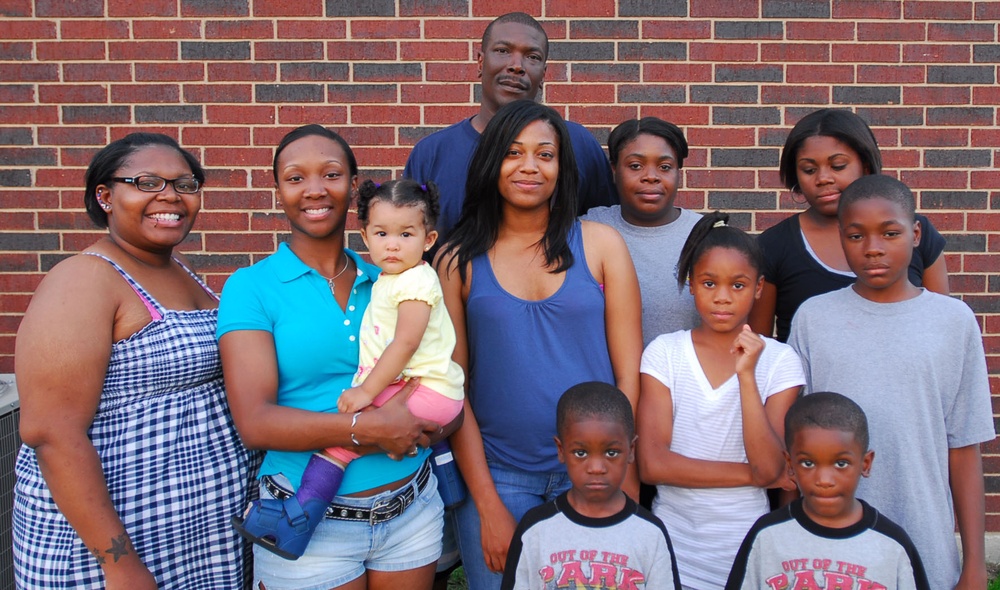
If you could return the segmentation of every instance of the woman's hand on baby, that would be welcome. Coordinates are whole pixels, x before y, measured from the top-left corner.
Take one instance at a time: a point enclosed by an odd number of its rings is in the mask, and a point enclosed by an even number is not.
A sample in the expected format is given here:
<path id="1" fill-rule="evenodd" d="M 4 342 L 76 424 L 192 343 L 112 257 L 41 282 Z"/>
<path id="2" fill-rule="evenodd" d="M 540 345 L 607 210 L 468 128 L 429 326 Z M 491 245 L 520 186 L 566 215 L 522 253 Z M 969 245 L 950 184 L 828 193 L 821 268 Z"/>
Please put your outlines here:
<path id="1" fill-rule="evenodd" d="M 372 400 L 364 390 L 360 387 L 351 387 L 343 392 L 338 400 L 337 406 L 340 413 L 353 413 L 359 411 L 371 405 Z"/>
<path id="2" fill-rule="evenodd" d="M 749 325 L 744 325 L 742 330 L 734 341 L 730 352 L 736 356 L 736 366 L 735 368 L 737 375 L 744 373 L 755 371 L 756 365 L 765 346 L 764 340 L 751 329 Z"/>
<path id="3" fill-rule="evenodd" d="M 369 441 L 384 450 L 394 459 L 399 460 L 419 447 L 428 447 L 430 443 L 430 436 L 440 431 L 440 424 L 414 416 L 409 410 L 406 404 L 408 398 L 416 389 L 419 383 L 417 379 L 412 379 L 407 382 L 406 386 L 375 411 L 365 413 L 364 415 L 377 416 L 378 420 L 373 420 L 369 434 L 373 440 Z"/>

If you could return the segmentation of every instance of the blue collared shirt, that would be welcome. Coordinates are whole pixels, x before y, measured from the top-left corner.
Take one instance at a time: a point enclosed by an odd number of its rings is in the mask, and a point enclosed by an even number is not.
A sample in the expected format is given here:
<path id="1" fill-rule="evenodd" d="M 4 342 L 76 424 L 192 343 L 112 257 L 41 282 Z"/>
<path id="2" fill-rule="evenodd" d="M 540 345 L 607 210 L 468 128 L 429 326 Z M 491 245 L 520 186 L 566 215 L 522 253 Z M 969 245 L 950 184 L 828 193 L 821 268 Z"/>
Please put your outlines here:
<path id="1" fill-rule="evenodd" d="M 370 301 L 372 286 L 381 271 L 349 250 L 345 250 L 354 261 L 358 270 L 345 311 L 338 305 L 325 278 L 298 258 L 286 244 L 282 243 L 273 255 L 249 267 L 236 271 L 225 285 L 220 304 L 217 337 L 236 330 L 257 330 L 269 332 L 273 336 L 278 366 L 277 404 L 318 412 L 335 412 L 340 393 L 351 386 L 351 380 L 357 369 L 359 350 L 358 336 L 363 314 Z M 426 450 L 418 457 L 397 462 L 382 454 L 364 456 L 350 464 L 338 494 L 350 494 L 401 479 L 415 472 L 426 457 Z M 258 475 L 284 474 L 297 489 L 310 453 L 268 451 Z"/>

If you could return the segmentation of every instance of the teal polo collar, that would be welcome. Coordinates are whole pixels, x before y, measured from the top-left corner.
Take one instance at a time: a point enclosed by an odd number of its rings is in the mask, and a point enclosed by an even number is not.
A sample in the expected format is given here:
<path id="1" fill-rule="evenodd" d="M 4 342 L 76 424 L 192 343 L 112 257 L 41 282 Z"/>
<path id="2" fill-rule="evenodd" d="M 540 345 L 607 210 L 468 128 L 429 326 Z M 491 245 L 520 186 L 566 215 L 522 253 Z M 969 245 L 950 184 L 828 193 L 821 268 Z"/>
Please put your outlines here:
<path id="1" fill-rule="evenodd" d="M 290 282 L 310 272 L 317 272 L 299 259 L 291 249 L 286 242 L 282 242 L 273 256 L 276 276 L 280 281 L 285 283 Z M 379 268 L 365 261 L 356 253 L 349 249 L 345 248 L 346 253 L 355 263 L 359 275 L 363 275 L 368 280 L 372 282 L 376 281 L 380 272 Z"/>

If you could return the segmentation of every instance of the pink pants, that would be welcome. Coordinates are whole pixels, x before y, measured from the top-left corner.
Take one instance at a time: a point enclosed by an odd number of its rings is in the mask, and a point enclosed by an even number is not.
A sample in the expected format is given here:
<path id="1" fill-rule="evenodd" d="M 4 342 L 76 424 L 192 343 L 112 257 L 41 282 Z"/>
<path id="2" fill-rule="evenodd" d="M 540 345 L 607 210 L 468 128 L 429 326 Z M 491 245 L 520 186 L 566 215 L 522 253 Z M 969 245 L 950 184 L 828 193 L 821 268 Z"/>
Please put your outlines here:
<path id="1" fill-rule="evenodd" d="M 441 425 L 449 424 L 462 410 L 464 404 L 462 400 L 455 400 L 421 384 L 416 388 L 407 401 L 407 407 L 414 416 L 433 421 Z M 400 391 L 405 385 L 406 381 L 399 381 L 388 386 L 373 400 L 372 405 L 376 407 L 380 407 Z M 326 454 L 346 464 L 361 456 L 343 447 L 332 447 L 324 450 Z"/>

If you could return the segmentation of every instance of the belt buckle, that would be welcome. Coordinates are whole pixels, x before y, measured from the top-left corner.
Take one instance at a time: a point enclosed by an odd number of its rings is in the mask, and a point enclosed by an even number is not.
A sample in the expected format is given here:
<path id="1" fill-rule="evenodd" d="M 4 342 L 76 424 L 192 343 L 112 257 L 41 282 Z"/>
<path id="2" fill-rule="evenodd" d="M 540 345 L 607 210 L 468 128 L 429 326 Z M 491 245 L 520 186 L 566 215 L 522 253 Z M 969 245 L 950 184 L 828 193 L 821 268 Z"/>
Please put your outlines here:
<path id="1" fill-rule="evenodd" d="M 370 511 L 369 520 L 369 526 L 387 521 L 395 517 L 399 513 L 398 506 L 398 502 L 396 498 L 393 498 L 386 503 L 373 506 Z"/>

